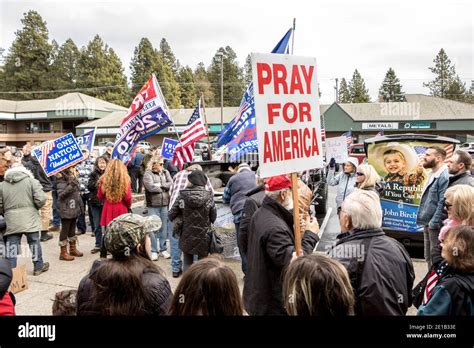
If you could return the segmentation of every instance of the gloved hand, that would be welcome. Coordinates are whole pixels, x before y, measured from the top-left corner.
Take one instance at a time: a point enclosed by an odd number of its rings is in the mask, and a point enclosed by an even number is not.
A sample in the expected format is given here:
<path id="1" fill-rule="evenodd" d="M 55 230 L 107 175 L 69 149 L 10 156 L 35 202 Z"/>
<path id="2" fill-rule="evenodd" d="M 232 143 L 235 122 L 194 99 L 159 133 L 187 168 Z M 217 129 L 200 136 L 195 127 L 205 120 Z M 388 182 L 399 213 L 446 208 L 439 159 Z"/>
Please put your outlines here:
<path id="1" fill-rule="evenodd" d="M 331 158 L 329 163 L 329 167 L 331 168 L 335 168 L 336 162 L 335 158 Z"/>

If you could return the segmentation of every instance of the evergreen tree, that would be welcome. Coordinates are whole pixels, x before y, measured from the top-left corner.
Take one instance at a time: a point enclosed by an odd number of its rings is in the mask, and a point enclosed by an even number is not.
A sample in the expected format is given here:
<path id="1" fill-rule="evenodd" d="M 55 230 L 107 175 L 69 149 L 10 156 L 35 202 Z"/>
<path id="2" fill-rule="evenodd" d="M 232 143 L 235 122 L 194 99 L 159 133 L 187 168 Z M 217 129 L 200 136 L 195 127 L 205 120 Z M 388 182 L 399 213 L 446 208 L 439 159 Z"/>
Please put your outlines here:
<path id="1" fill-rule="evenodd" d="M 236 60 L 237 56 L 231 47 L 227 46 L 224 48 L 221 47 L 213 58 L 210 66 L 208 69 L 208 77 L 211 84 L 211 88 L 214 94 L 214 105 L 220 105 L 220 98 L 221 62 L 221 57 L 217 53 L 223 53 L 223 98 L 224 106 L 239 106 L 245 87 L 242 68 L 240 68 Z"/>
<path id="2" fill-rule="evenodd" d="M 471 85 L 467 94 L 466 102 L 473 103 L 474 103 L 474 80 L 471 80 Z"/>
<path id="3" fill-rule="evenodd" d="M 160 49 L 159 54 L 160 52 L 163 61 L 171 70 L 175 78 L 177 77 L 178 71 L 178 66 L 179 62 L 177 61 L 175 56 L 169 44 L 165 38 L 162 38 L 161 42 L 160 43 Z"/>
<path id="4" fill-rule="evenodd" d="M 158 67 L 162 63 L 161 58 L 151 43 L 148 38 L 141 38 L 139 45 L 135 49 L 130 66 L 131 72 L 131 81 L 132 85 L 131 92 L 131 97 L 134 98 L 145 83 L 153 73 L 157 73 Z"/>
<path id="5" fill-rule="evenodd" d="M 252 75 L 251 56 L 250 54 L 249 54 L 246 59 L 246 61 L 244 67 L 244 81 L 246 85 L 250 84 L 251 83 L 253 78 Z"/>
<path id="6" fill-rule="evenodd" d="M 87 45 L 81 49 L 81 57 L 79 61 L 77 72 L 77 87 L 82 88 L 87 88 L 86 94 L 123 106 L 129 106 L 130 101 L 126 77 L 123 72 L 122 64 L 119 58 L 114 51 L 105 44 L 98 34 Z"/>
<path id="7" fill-rule="evenodd" d="M 181 105 L 185 108 L 194 108 L 200 95 L 196 95 L 196 88 L 192 69 L 187 66 L 181 68 L 178 73 L 178 81 L 180 86 L 181 94 Z"/>
<path id="8" fill-rule="evenodd" d="M 46 23 L 37 11 L 29 10 L 21 20 L 23 27 L 15 33 L 15 38 L 4 61 L 2 77 L 3 81 L 1 87 L 4 91 L 39 91 L 48 89 L 52 46 L 48 41 L 49 35 Z M 17 94 L 4 94 L 3 97 L 17 100 L 26 99 L 33 99 L 50 97 L 43 93 L 19 93 Z"/>
<path id="9" fill-rule="evenodd" d="M 402 102 L 406 100 L 405 97 L 400 81 L 391 67 L 386 74 L 381 86 L 379 90 L 379 101 L 384 102 Z"/>
<path id="10" fill-rule="evenodd" d="M 351 103 L 351 95 L 346 81 L 345 78 L 342 78 L 341 83 L 339 87 L 338 96 L 338 103 Z"/>
<path id="11" fill-rule="evenodd" d="M 456 77 L 452 80 L 447 89 L 445 97 L 452 100 L 462 101 L 464 102 L 469 100 L 469 97 L 466 88 L 465 83 L 463 83 L 458 75 L 456 75 Z"/>
<path id="12" fill-rule="evenodd" d="M 69 38 L 65 41 L 66 42 L 57 49 L 57 54 L 53 53 L 54 58 L 51 69 L 51 88 L 60 90 L 65 89 L 71 89 L 75 88 L 77 79 L 77 70 L 80 58 L 80 52 L 73 40 Z M 53 52 L 55 52 L 56 48 L 53 48 Z M 55 42 L 53 42 L 53 47 L 55 46 Z"/>
<path id="13" fill-rule="evenodd" d="M 218 106 L 214 102 L 214 94 L 211 88 L 210 82 L 207 76 L 207 73 L 205 68 L 204 63 L 200 62 L 195 70 L 194 75 L 194 79 L 195 83 L 196 93 L 198 97 L 202 95 L 204 96 L 205 106 L 208 107 L 213 107 Z"/>
<path id="14" fill-rule="evenodd" d="M 367 88 L 366 90 L 364 79 L 361 76 L 357 69 L 356 69 L 353 74 L 352 80 L 350 81 L 349 85 L 349 89 L 351 97 L 351 102 L 354 103 L 366 103 L 370 102 L 370 98 L 368 92 Z"/>
<path id="15" fill-rule="evenodd" d="M 432 96 L 441 97 L 447 97 L 447 91 L 450 85 L 456 77 L 455 69 L 443 48 L 442 47 L 438 54 L 433 61 L 436 65 L 433 67 L 429 67 L 430 71 L 435 74 L 435 79 L 427 83 L 422 84 L 424 87 L 428 87 Z"/>

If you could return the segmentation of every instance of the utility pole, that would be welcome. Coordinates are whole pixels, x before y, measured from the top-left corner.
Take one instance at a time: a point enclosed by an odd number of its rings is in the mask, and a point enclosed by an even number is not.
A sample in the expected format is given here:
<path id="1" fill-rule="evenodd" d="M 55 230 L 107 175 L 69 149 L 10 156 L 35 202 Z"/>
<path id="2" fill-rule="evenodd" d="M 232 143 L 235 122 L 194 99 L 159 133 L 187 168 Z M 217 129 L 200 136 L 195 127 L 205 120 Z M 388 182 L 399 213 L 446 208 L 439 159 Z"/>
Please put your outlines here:
<path id="1" fill-rule="evenodd" d="M 335 87 L 336 99 L 336 103 L 340 102 L 339 101 L 338 83 L 338 78 L 335 78 L 335 82 L 336 86 Z"/>

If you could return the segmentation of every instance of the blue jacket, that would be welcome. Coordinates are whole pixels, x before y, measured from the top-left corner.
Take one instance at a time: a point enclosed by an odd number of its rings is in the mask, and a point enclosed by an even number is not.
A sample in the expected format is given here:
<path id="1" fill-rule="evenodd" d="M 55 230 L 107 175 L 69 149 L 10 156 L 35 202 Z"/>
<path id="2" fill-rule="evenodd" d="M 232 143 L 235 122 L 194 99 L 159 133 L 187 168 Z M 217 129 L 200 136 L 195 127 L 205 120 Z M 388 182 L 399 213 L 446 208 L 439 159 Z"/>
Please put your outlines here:
<path id="1" fill-rule="evenodd" d="M 129 168 L 132 169 L 139 169 L 141 165 L 143 159 L 145 155 L 140 152 L 136 152 L 129 164 Z"/>
<path id="2" fill-rule="evenodd" d="M 223 204 L 229 204 L 233 215 L 240 215 L 244 205 L 247 197 L 246 193 L 253 189 L 257 186 L 256 182 L 255 173 L 248 169 L 244 169 L 230 178 L 224 191 L 223 200 Z"/>
<path id="3" fill-rule="evenodd" d="M 355 173 L 347 174 L 343 172 L 335 176 L 334 177 L 335 171 L 334 169 L 329 169 L 328 174 L 327 181 L 330 186 L 338 186 L 337 191 L 336 200 L 337 208 L 339 208 L 346 197 L 355 189 L 356 179 Z"/>
<path id="4" fill-rule="evenodd" d="M 442 225 L 444 204 L 444 195 L 449 183 L 448 169 L 446 168 L 440 173 L 439 177 L 435 178 L 431 184 L 427 186 L 423 193 L 418 212 L 416 224 L 420 225 L 427 226 L 431 229 L 440 229 Z"/>

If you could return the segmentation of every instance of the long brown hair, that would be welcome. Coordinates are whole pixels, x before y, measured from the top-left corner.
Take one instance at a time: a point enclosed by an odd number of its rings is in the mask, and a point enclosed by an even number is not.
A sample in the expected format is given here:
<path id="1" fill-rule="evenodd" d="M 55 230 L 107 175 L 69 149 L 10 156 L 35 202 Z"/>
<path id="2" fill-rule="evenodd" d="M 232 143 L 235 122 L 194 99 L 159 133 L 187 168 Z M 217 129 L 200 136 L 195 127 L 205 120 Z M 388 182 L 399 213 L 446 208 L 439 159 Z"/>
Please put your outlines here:
<path id="1" fill-rule="evenodd" d="M 103 175 L 101 176 L 100 181 L 101 188 L 104 193 L 107 200 L 113 203 L 120 202 L 125 196 L 130 185 L 131 180 L 128 174 L 127 169 L 121 161 L 117 159 L 112 159 L 108 164 Z"/>
<path id="2" fill-rule="evenodd" d="M 174 294 L 170 310 L 170 315 L 187 315 L 191 316 L 195 315 L 212 316 L 239 316 L 243 315 L 243 307 L 239 289 L 237 279 L 233 271 L 223 262 L 214 256 L 210 256 L 193 264 L 184 274 Z"/>
<path id="3" fill-rule="evenodd" d="M 289 265 L 285 272 L 283 284 L 283 299 L 286 310 L 289 315 L 312 316 L 338 317 L 350 315 L 354 314 L 354 305 L 355 301 L 353 292 L 349 277 L 347 272 L 343 265 L 325 255 L 312 254 L 299 257 Z"/>
<path id="4" fill-rule="evenodd" d="M 460 225 L 449 229 L 444 238 L 442 249 L 442 256 L 452 268 L 460 272 L 466 273 L 470 273 L 474 272 L 474 256 L 472 252 L 474 248 L 474 226 Z"/>
<path id="5" fill-rule="evenodd" d="M 146 237 L 140 243 L 139 250 L 133 249 L 129 255 L 121 257 L 115 256 L 111 259 L 102 262 L 98 269 L 90 276 L 93 283 L 93 288 L 91 297 L 92 303 L 91 308 L 100 308 L 100 316 L 114 316 L 123 315 L 134 316 L 152 314 L 152 307 L 151 303 L 153 300 L 150 295 L 150 289 L 145 288 L 142 277 L 145 269 L 163 275 L 163 273 L 148 257 L 145 250 L 145 243 Z"/>

